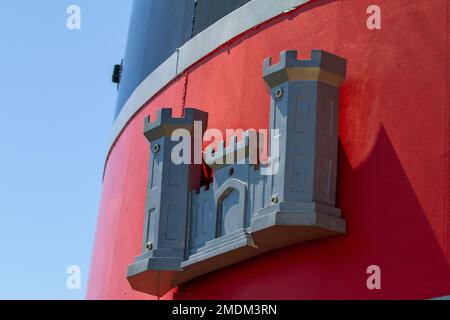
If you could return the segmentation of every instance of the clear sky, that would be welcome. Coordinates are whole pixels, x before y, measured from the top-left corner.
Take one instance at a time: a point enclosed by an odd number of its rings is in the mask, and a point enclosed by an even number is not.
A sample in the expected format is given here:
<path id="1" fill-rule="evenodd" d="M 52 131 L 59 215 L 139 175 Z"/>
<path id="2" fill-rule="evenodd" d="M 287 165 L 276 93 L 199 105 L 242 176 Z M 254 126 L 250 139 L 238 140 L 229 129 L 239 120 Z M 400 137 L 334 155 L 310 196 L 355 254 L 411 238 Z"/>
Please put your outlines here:
<path id="1" fill-rule="evenodd" d="M 124 53 L 132 0 L 89 0 L 55 1 L 15 0 L 0 2 L 0 267 L 0 299 L 83 299 L 85 295 L 101 193 L 102 171 L 110 135 L 117 91 L 111 80 L 113 65 L 120 62 Z M 80 265 L 82 285 L 80 290 L 69 290 L 66 286 L 66 268 L 70 265 Z M 67 7 L 73 3 L 81 8 L 81 30 L 67 30 Z"/>

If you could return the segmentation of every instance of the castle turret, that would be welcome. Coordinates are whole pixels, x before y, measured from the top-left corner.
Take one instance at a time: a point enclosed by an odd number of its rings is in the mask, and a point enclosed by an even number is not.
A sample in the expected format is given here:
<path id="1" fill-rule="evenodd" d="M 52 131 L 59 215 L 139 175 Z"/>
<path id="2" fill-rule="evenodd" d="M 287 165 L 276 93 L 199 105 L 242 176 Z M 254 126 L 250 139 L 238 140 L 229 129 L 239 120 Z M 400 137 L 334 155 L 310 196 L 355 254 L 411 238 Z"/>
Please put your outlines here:
<path id="1" fill-rule="evenodd" d="M 176 271 L 180 271 L 180 264 L 185 259 L 186 251 L 186 239 L 189 210 L 186 205 L 189 201 L 191 189 L 199 187 L 201 171 L 199 165 L 194 164 L 194 154 L 190 152 L 185 162 L 177 164 L 172 157 L 173 148 L 181 142 L 171 138 L 176 129 L 181 133 L 185 133 L 183 139 L 188 139 L 189 148 L 183 151 L 190 151 L 194 143 L 194 122 L 199 121 L 203 123 L 205 129 L 207 122 L 207 113 L 194 109 L 189 108 L 185 110 L 184 118 L 172 118 L 172 109 L 164 108 L 159 111 L 156 121 L 151 122 L 149 117 L 145 118 L 144 129 L 144 134 L 150 144 L 150 156 L 145 218 L 143 237 L 143 254 L 136 258 L 136 263 L 129 266 L 128 271 L 128 278 L 132 286 L 136 289 L 141 289 L 142 284 L 148 281 L 159 281 L 159 278 Z M 164 287 L 164 282 L 154 284 L 155 288 L 168 291 L 171 287 Z"/>
<path id="2" fill-rule="evenodd" d="M 282 224 L 295 225 L 308 223 L 320 227 L 322 221 L 332 225 L 332 229 L 338 232 L 345 232 L 345 224 L 343 220 L 331 218 L 330 216 L 340 218 L 340 210 L 335 208 L 335 199 L 337 164 L 339 87 L 345 77 L 346 60 L 321 50 L 312 50 L 310 60 L 297 60 L 297 51 L 285 51 L 280 54 L 279 64 L 271 65 L 271 58 L 265 60 L 263 69 L 264 79 L 271 92 L 270 128 L 278 130 L 279 166 L 272 176 L 268 176 L 265 185 L 265 190 L 270 190 L 271 194 L 265 197 L 271 199 L 273 205 L 262 207 L 254 218 L 252 225 L 254 231 L 265 228 L 278 220 Z"/>

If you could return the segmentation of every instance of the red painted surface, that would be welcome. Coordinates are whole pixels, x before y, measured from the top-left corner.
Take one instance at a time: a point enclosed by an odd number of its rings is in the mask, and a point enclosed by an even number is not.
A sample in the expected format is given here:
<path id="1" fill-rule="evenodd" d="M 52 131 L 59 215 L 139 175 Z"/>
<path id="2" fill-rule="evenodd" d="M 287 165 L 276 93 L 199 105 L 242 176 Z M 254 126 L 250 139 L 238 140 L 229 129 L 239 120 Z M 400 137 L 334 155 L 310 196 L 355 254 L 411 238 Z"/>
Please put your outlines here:
<path id="1" fill-rule="evenodd" d="M 450 6 L 447 0 L 412 1 L 402 0 L 377 0 L 382 12 L 382 30 L 371 31 L 366 28 L 366 8 L 373 2 L 364 0 L 344 0 L 340 1 L 314 1 L 242 35 L 191 68 L 187 74 L 169 85 L 133 118 L 120 136 L 108 159 L 89 284 L 88 299 L 152 298 L 131 290 L 126 279 L 126 268 L 141 251 L 148 159 L 148 145 L 143 135 L 143 118 L 162 107 L 173 106 L 180 116 L 184 105 L 209 111 L 209 126 L 216 128 L 264 128 L 268 127 L 269 95 L 262 79 L 262 63 L 264 58 L 274 56 L 275 63 L 280 50 L 294 49 L 299 51 L 299 58 L 308 58 L 311 49 L 322 49 L 346 58 L 348 62 L 348 75 L 341 89 L 340 118 L 340 136 L 337 207 L 341 208 L 348 225 L 347 235 L 287 247 L 195 279 L 166 295 L 165 299 L 232 299 L 271 298 L 275 299 L 424 298 L 450 295 L 449 177 L 449 59 Z M 382 273 L 382 291 L 369 291 L 366 286 L 366 268 L 373 264 L 380 265 Z"/>

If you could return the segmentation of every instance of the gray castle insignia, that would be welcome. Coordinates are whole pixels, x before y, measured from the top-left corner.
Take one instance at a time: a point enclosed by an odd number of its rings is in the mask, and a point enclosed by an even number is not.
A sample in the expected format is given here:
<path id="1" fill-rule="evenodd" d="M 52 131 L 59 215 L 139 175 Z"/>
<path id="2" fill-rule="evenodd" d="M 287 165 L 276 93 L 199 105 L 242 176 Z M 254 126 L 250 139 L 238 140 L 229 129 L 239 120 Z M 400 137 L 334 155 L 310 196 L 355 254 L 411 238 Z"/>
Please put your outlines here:
<path id="1" fill-rule="evenodd" d="M 339 87 L 345 78 L 346 60 L 321 50 L 312 50 L 310 60 L 297 60 L 297 51 L 285 51 L 280 54 L 279 64 L 272 65 L 270 57 L 264 61 L 263 77 L 271 93 L 269 129 L 279 129 L 279 167 L 274 175 L 262 175 L 262 165 L 249 164 L 248 157 L 249 133 L 240 142 L 234 141 L 221 153 L 216 153 L 209 163 L 214 173 L 213 182 L 200 188 L 201 165 L 189 164 L 174 164 L 171 160 L 171 150 L 178 143 L 171 141 L 171 133 L 178 127 L 193 131 L 194 121 L 202 121 L 203 129 L 207 127 L 208 113 L 187 107 L 183 118 L 172 118 L 171 109 L 161 109 L 155 122 L 146 119 L 144 133 L 150 144 L 149 171 L 142 252 L 128 268 L 128 279 L 133 289 L 154 295 L 161 296 L 174 287 L 195 277 L 244 260 L 271 250 L 293 244 L 346 233 L 346 223 L 341 217 L 341 211 L 335 207 L 338 136 Z M 231 154 L 241 155 L 239 163 L 221 164 L 215 160 Z"/>

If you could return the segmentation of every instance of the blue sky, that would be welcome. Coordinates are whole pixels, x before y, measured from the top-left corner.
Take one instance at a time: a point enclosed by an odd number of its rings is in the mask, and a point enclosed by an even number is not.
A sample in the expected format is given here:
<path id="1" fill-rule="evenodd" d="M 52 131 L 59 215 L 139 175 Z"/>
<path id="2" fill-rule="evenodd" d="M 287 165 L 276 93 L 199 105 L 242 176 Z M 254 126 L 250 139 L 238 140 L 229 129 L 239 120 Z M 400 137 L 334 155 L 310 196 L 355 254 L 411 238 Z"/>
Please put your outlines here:
<path id="1" fill-rule="evenodd" d="M 107 0 L 47 1 L 15 0 L 0 2 L 0 38 L 2 42 L 0 53 L 0 260 L 0 299 L 83 299 L 85 295 L 101 193 L 102 171 L 110 135 L 117 91 L 111 80 L 112 66 L 120 61 L 124 53 L 132 0 L 113 1 Z M 69 290 L 66 286 L 66 267 L 78 264 L 81 268 L 82 290 Z M 81 7 L 81 30 L 66 29 L 67 7 L 73 3 Z"/>

